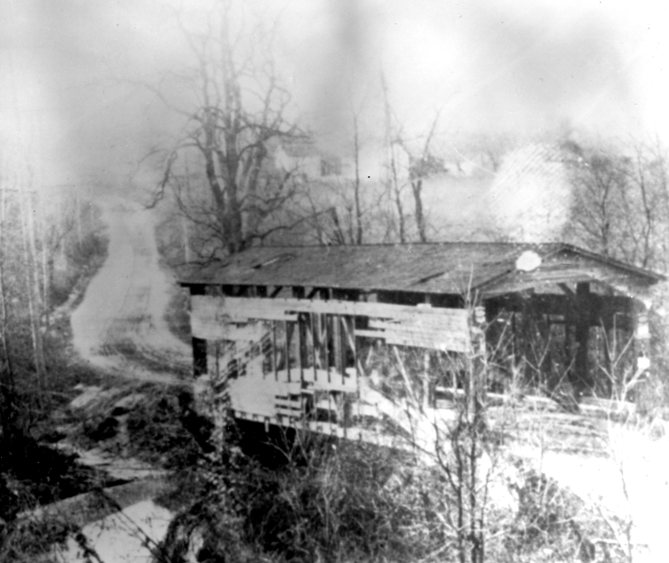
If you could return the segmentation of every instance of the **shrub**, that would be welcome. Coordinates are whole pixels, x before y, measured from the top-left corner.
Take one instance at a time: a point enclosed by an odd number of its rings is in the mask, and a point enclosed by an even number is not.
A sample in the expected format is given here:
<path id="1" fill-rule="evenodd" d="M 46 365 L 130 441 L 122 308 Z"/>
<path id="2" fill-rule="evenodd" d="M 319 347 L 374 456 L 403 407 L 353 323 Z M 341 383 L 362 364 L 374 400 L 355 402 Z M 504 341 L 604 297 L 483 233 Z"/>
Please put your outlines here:
<path id="1" fill-rule="evenodd" d="M 348 560 L 360 557 L 366 560 L 382 559 L 390 554 L 403 558 L 418 546 L 412 546 L 403 530 L 411 526 L 411 490 L 398 487 L 399 481 L 395 480 L 402 457 L 396 452 L 360 443 L 344 442 L 337 444 L 325 439 L 310 438 L 308 446 L 302 443 L 288 453 L 286 466 L 280 471 L 259 471 L 256 478 L 249 488 L 243 516 L 246 537 L 260 545 L 265 552 L 274 553 L 290 560 Z"/>
<path id="2" fill-rule="evenodd" d="M 130 453 L 137 455 L 149 461 L 164 463 L 167 468 L 179 468 L 193 464 L 201 453 L 193 435 L 183 424 L 183 414 L 177 397 L 173 390 L 169 389 L 161 392 L 154 392 L 147 394 L 145 399 L 128 413 L 127 424 L 129 437 Z"/>

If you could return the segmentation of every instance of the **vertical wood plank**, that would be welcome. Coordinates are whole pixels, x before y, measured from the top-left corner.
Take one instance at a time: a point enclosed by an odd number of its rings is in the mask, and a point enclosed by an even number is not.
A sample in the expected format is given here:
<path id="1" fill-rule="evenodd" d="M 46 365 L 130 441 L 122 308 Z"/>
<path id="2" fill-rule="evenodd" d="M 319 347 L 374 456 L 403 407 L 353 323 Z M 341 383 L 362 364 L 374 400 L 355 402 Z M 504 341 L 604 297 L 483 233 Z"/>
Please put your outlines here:
<path id="1" fill-rule="evenodd" d="M 577 283 L 576 292 L 576 304 L 575 337 L 577 346 L 575 362 L 575 380 L 572 382 L 578 391 L 584 391 L 591 385 L 588 361 L 590 319 L 590 285 L 586 282 Z"/>
<path id="2" fill-rule="evenodd" d="M 325 346 L 324 349 L 324 366 L 327 373 L 327 382 L 331 384 L 330 361 L 330 332 L 329 327 L 330 321 L 330 317 L 327 313 L 323 315 L 324 341 Z"/>
<path id="3" fill-rule="evenodd" d="M 203 339 L 192 336 L 191 340 L 193 363 L 193 375 L 196 377 L 207 373 L 208 368 L 207 363 L 207 341 Z M 191 285 L 189 288 L 191 298 L 197 295 L 205 295 L 205 286 L 201 285 Z"/>
<path id="4" fill-rule="evenodd" d="M 275 381 L 278 381 L 278 369 L 277 350 L 276 327 L 276 321 L 272 320 L 271 322 L 272 340 L 272 361 Z"/>
<path id="5" fill-rule="evenodd" d="M 287 378 L 287 382 L 291 382 L 290 352 L 290 335 L 292 323 L 288 321 L 283 321 L 284 325 L 285 338 L 284 341 L 284 353 L 285 357 L 284 361 L 286 369 Z"/>
<path id="6" fill-rule="evenodd" d="M 316 319 L 315 320 L 316 315 L 312 313 L 309 314 L 309 319 L 311 335 L 311 341 L 312 345 L 311 347 L 312 361 L 314 381 L 315 383 L 317 380 L 317 344 Z"/>

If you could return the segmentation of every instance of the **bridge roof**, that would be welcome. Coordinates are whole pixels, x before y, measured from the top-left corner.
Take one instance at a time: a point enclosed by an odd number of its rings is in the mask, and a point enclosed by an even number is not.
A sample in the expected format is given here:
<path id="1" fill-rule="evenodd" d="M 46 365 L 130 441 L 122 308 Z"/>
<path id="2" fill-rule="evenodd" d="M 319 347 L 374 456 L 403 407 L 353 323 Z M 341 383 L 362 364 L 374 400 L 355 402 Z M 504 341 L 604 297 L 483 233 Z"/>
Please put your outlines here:
<path id="1" fill-rule="evenodd" d="M 557 285 L 584 282 L 597 282 L 630 294 L 665 279 L 663 275 L 564 243 L 444 242 L 442 243 L 323 246 L 274 246 L 254 247 L 204 266 L 190 265 L 182 271 L 179 281 L 183 286 L 214 285 L 284 286 L 320 287 L 367 291 L 395 291 L 461 295 L 471 289 L 489 296 Z M 523 265 L 524 260 L 530 267 Z"/>

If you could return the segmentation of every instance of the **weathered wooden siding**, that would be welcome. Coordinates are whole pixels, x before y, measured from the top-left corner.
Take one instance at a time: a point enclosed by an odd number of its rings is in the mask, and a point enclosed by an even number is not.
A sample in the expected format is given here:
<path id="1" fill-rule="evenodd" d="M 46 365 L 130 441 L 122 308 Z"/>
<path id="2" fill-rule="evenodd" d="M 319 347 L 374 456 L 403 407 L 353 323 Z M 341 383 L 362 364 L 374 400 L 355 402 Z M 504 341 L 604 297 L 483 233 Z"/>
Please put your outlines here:
<path id="1" fill-rule="evenodd" d="M 388 304 L 331 300 L 327 301 L 281 298 L 271 299 L 209 296 L 199 295 L 192 298 L 191 324 L 194 337 L 206 339 L 245 340 L 245 331 L 250 330 L 249 335 L 257 337 L 248 326 L 243 328 L 231 326 L 235 323 L 247 323 L 256 320 L 297 322 L 299 314 L 328 315 L 370 318 L 370 328 L 354 331 L 357 336 L 382 339 L 391 344 L 420 347 L 444 351 L 465 352 L 469 349 L 468 311 L 463 309 L 435 308 L 427 306 L 407 306 Z"/>
<path id="2" fill-rule="evenodd" d="M 297 298 L 257 298 L 193 295 L 191 310 L 191 324 L 194 337 L 208 341 L 209 373 L 214 388 L 229 400 L 236 417 L 285 426 L 301 426 L 335 435 L 366 436 L 380 425 L 381 419 L 392 419 L 397 426 L 407 426 L 405 407 L 383 396 L 376 388 L 377 368 L 371 366 L 370 358 L 379 354 L 379 345 L 384 349 L 387 360 L 397 364 L 396 375 L 407 394 L 427 404 L 430 357 L 435 354 L 471 352 L 469 311 L 465 310 L 337 300 L 313 300 Z M 408 349 L 420 358 L 421 373 L 412 381 L 401 359 Z"/>

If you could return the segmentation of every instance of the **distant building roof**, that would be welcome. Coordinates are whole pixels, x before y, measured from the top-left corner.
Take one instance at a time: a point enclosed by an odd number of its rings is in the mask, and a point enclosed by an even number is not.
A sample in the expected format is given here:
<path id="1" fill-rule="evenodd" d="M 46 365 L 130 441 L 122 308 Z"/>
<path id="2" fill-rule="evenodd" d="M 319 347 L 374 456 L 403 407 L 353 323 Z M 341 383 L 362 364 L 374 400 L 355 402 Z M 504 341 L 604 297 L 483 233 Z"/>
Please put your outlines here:
<path id="1" fill-rule="evenodd" d="M 286 154 L 294 158 L 304 158 L 314 156 L 319 156 L 320 153 L 314 141 L 307 138 L 295 138 L 291 139 L 285 139 L 281 141 L 281 147 Z"/>
<path id="2" fill-rule="evenodd" d="M 665 278 L 661 275 L 563 243 L 531 244 L 521 243 L 452 242 L 444 243 L 342 246 L 285 246 L 255 247 L 206 266 L 189 266 L 184 271 L 179 283 L 186 286 L 197 285 L 301 286 L 377 291 L 382 290 L 442 294 L 462 294 L 469 288 L 491 295 L 562 283 L 592 281 L 619 287 L 646 287 Z M 531 271 L 516 268 L 518 258 L 526 251 L 533 251 L 540 259 L 540 265 Z"/>

